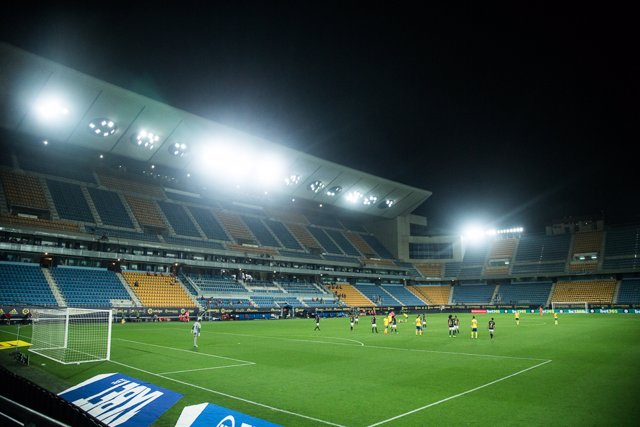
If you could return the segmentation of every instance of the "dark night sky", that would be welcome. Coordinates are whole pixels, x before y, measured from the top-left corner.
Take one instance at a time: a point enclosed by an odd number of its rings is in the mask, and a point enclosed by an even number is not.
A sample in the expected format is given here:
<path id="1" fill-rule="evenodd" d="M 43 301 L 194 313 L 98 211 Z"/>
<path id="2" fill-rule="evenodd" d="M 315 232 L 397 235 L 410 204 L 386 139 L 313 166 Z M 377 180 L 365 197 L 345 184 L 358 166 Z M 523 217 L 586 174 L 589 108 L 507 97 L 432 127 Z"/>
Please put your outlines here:
<path id="1" fill-rule="evenodd" d="M 530 231 L 540 231 L 555 218 L 604 214 L 608 223 L 640 221 L 637 162 L 628 150 L 639 142 L 634 128 L 638 123 L 638 36 L 631 9 L 589 9 L 586 2 L 564 10 L 537 2 L 497 8 L 475 2 L 446 9 L 405 2 L 406 9 L 392 8 L 391 3 L 305 2 L 229 2 L 211 5 L 206 2 L 174 2 L 169 6 L 96 3 L 82 8 L 25 1 L 2 7 L 1 29 L 2 40 L 75 69 L 190 112 L 334 162 L 432 191 L 434 195 L 418 210 L 429 219 L 433 231 L 451 231 L 475 217 L 499 227 L 523 225 Z"/>

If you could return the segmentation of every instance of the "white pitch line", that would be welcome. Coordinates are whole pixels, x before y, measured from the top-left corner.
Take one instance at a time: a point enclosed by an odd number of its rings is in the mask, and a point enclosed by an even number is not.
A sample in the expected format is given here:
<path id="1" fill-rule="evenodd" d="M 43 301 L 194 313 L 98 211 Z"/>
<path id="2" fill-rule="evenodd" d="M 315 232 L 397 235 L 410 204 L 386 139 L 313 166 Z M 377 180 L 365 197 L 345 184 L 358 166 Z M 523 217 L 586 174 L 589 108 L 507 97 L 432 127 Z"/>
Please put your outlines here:
<path id="1" fill-rule="evenodd" d="M 110 360 L 109 362 L 126 367 L 130 369 L 137 370 L 146 374 L 162 378 L 168 381 L 172 381 L 185 386 L 191 387 L 236 400 L 262 407 L 271 410 L 318 422 L 324 424 L 339 427 L 345 427 L 345 426 L 309 416 L 278 408 L 236 396 L 226 393 L 210 389 L 194 384 L 179 380 L 160 374 L 155 373 L 139 368 L 134 367 L 123 363 Z"/>
<path id="2" fill-rule="evenodd" d="M 228 368 L 235 367 L 248 366 L 255 365 L 255 363 L 246 363 L 244 364 L 226 365 L 213 367 L 201 368 L 175 371 L 161 372 L 158 374 L 165 375 L 169 374 L 182 373 L 200 371 L 218 369 Z"/>
<path id="3" fill-rule="evenodd" d="M 249 337 L 256 338 L 270 339 L 290 341 L 315 343 L 347 346 L 356 347 L 374 348 L 379 349 L 400 351 L 417 352 L 452 355 L 481 357 L 503 359 L 526 360 L 533 361 L 545 361 L 549 359 L 497 355 L 455 352 L 433 350 L 404 348 L 362 344 L 364 345 L 358 345 L 328 341 L 310 340 L 290 338 L 257 335 L 220 332 L 215 331 L 211 333 L 218 334 Z M 329 338 L 339 338 L 337 337 L 326 337 Z"/>
<path id="4" fill-rule="evenodd" d="M 366 347 L 402 351 L 419 352 L 441 354 L 457 355 L 464 356 L 484 357 L 488 358 L 509 359 L 521 360 L 538 361 L 547 361 L 548 359 L 511 356 L 496 355 L 486 354 L 468 353 L 462 352 L 454 352 L 434 350 L 421 349 L 399 348 L 396 347 L 378 346 L 369 345 Z"/>
<path id="5" fill-rule="evenodd" d="M 360 345 L 360 346 L 364 346 L 366 345 L 362 342 L 357 340 L 344 338 L 336 337 L 328 337 L 326 338 L 341 340 L 347 341 L 354 342 Z"/>
<path id="6" fill-rule="evenodd" d="M 328 344 L 341 345 L 356 346 L 352 344 L 347 344 L 335 342 L 318 340 L 310 340 L 298 338 L 291 338 L 271 337 L 266 338 L 281 339 L 289 340 L 291 341 L 308 342 Z M 327 336 L 326 339 L 331 339 L 348 341 L 356 343 L 360 346 L 365 346 L 365 344 L 361 342 L 356 340 L 337 337 L 333 337 Z"/>
<path id="7" fill-rule="evenodd" d="M 498 379 L 474 388 L 438 401 L 393 417 L 369 425 L 368 427 L 373 427 L 381 425 L 418 412 L 423 410 L 440 404 L 476 391 L 513 377 L 552 362 L 552 360 L 547 360 L 543 362 L 517 372 Z"/>
<path id="8" fill-rule="evenodd" d="M 213 354 L 205 353 L 195 353 L 190 350 L 179 349 L 171 347 L 153 344 L 131 340 L 120 338 L 114 338 L 117 340 L 139 344 L 148 346 L 152 346 L 171 350 L 176 351 L 185 352 L 191 354 L 197 354 L 203 356 L 211 357 L 229 360 L 239 362 L 246 364 L 255 364 L 255 362 L 247 361 Z"/>

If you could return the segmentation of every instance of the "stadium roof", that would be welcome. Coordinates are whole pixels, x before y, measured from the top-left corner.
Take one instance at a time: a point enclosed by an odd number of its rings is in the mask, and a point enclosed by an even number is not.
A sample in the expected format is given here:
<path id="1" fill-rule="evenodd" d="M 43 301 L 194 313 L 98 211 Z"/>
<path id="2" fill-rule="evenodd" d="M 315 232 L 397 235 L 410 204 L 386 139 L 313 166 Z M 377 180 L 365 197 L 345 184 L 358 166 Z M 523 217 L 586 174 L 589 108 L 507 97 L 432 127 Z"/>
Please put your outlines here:
<path id="1" fill-rule="evenodd" d="M 0 43 L 0 126 L 9 130 L 33 136 L 39 140 L 47 139 L 176 169 L 186 174 L 207 174 L 213 171 L 224 172 L 225 176 L 213 173 L 208 186 L 226 191 L 240 179 L 252 179 L 254 185 L 262 185 L 272 178 L 276 185 L 267 190 L 294 199 L 302 199 L 376 216 L 391 218 L 410 213 L 431 196 L 431 192 L 382 178 L 315 157 L 236 130 L 105 82 L 4 43 Z M 367 157 L 367 147 L 362 147 L 362 155 Z M 401 166 L 389 164 L 390 168 Z"/>

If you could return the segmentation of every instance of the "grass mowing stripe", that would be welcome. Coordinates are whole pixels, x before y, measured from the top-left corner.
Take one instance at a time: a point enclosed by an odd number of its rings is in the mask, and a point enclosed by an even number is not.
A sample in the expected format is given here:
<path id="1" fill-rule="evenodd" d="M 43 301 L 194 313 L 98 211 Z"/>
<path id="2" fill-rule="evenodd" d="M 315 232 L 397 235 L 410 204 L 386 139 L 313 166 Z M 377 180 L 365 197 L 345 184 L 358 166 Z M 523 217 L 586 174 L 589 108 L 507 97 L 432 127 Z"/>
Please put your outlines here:
<path id="1" fill-rule="evenodd" d="M 112 360 L 109 361 L 109 362 L 135 370 L 170 381 L 186 386 L 191 387 L 240 401 L 258 406 L 275 411 L 321 423 L 338 427 L 346 427 L 339 424 L 301 414 L 253 401 L 226 393 L 210 389 L 194 384 L 172 378 L 161 374 L 155 373 Z"/>
<path id="2" fill-rule="evenodd" d="M 552 362 L 552 360 L 546 360 L 546 361 L 501 378 L 463 392 L 432 403 L 385 420 L 369 425 L 368 427 L 373 427 L 381 425 L 429 408 L 479 390 L 505 380 Z"/>

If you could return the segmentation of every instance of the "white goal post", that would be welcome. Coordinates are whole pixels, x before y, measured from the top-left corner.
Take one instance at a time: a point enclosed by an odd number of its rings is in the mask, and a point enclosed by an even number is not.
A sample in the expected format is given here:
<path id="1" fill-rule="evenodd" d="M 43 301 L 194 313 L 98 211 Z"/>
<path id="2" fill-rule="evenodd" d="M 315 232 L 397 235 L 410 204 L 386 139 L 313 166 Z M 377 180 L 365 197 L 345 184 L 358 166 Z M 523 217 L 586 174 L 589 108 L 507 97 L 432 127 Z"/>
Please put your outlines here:
<path id="1" fill-rule="evenodd" d="M 572 310 L 573 313 L 589 313 L 589 303 L 583 301 L 579 302 L 551 302 L 553 311 L 566 310 Z"/>
<path id="2" fill-rule="evenodd" d="M 98 361 L 110 360 L 110 356 L 112 321 L 113 316 L 111 310 L 88 309 L 78 308 L 38 308 L 32 310 L 32 332 L 30 352 L 40 355 L 63 364 L 75 364 Z"/>

